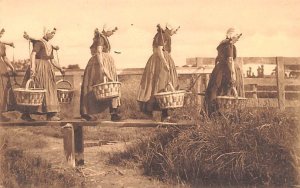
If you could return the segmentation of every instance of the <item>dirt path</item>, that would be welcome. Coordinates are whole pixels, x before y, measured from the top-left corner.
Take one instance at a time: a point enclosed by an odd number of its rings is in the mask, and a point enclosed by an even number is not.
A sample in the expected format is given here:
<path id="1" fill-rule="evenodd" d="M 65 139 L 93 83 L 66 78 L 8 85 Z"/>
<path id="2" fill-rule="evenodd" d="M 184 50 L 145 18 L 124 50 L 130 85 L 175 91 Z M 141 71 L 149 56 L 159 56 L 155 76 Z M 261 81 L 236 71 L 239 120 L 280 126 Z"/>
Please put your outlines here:
<path id="1" fill-rule="evenodd" d="M 84 156 L 85 160 L 85 164 L 81 167 L 75 169 L 78 176 L 83 176 L 85 180 L 84 183 L 86 187 L 144 187 L 148 188 L 165 187 L 174 187 L 174 185 L 172 186 L 156 180 L 149 177 L 143 176 L 141 170 L 123 167 L 116 166 L 107 164 L 107 160 L 110 155 L 116 152 L 124 150 L 126 145 L 131 143 L 117 142 L 107 145 L 96 146 L 90 147 L 85 147 Z M 68 171 L 74 171 L 74 169 L 66 165 L 63 151 L 63 139 L 46 136 L 43 136 L 43 140 L 47 142 L 46 146 L 42 148 L 35 148 L 25 151 L 33 155 L 40 156 L 51 164 L 53 169 L 59 172 Z M 22 129 L 22 134 L 28 136 L 28 137 L 35 136 L 35 134 L 28 130 Z M 91 141 L 86 141 L 84 142 L 88 143 Z"/>

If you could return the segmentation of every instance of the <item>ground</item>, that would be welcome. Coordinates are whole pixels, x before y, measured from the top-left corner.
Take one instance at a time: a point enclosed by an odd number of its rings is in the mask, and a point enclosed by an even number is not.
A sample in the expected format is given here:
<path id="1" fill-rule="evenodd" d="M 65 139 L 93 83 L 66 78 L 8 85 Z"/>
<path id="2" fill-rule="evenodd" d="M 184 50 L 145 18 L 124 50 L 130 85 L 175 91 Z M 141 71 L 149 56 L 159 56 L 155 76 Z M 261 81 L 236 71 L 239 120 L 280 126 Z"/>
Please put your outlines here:
<path id="1" fill-rule="evenodd" d="M 55 127 L 9 127 L 1 129 L 4 132 L 9 132 L 9 135 L 14 136 L 14 141 L 8 144 L 8 147 L 19 147 L 32 156 L 39 156 L 49 162 L 54 170 L 58 173 L 63 172 L 70 172 L 82 179 L 82 183 L 78 182 L 77 184 L 85 185 L 85 187 L 141 187 L 141 185 L 144 187 L 174 187 L 174 186 L 143 175 L 143 173 L 141 169 L 135 166 L 128 167 L 124 166 L 117 166 L 109 164 L 108 161 L 109 157 L 116 152 L 122 151 L 136 139 L 141 137 L 156 128 L 147 128 L 142 131 L 144 129 L 138 128 L 125 128 L 119 129 L 113 128 L 85 127 L 85 140 L 85 148 L 84 152 L 85 164 L 82 166 L 74 169 L 67 164 L 64 156 L 63 143 L 63 139 L 61 138 L 60 127 Z M 27 138 L 35 138 L 30 140 Z"/>

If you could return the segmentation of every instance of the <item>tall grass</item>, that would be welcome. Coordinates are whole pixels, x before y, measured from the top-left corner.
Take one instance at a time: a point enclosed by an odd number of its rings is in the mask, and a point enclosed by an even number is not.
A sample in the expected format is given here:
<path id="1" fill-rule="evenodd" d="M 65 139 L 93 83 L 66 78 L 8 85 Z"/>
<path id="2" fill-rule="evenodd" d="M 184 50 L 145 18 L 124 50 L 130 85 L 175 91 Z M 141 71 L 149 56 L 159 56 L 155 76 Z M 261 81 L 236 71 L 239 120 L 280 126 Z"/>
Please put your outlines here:
<path id="1" fill-rule="evenodd" d="M 84 180 L 75 174 L 77 173 L 70 171 L 62 171 L 54 170 L 49 162 L 40 156 L 32 155 L 30 153 L 30 149 L 34 148 L 39 149 L 45 148 L 48 144 L 43 138 L 42 136 L 30 136 L 30 134 L 26 133 L 21 130 L 17 128 L 1 128 L 0 131 L 0 188 L 2 184 L 5 187 L 70 187 L 81 184 Z"/>
<path id="2" fill-rule="evenodd" d="M 152 135 L 145 139 L 141 140 L 134 146 L 130 147 L 127 151 L 111 157 L 110 162 L 114 164 L 125 164 L 129 161 L 134 161 L 144 169 L 145 174 L 152 176 L 156 176 L 163 180 L 184 182 L 195 185 L 293 185 L 298 183 L 299 173 L 299 161 L 300 153 L 296 149 L 300 147 L 299 140 L 299 128 L 297 119 L 290 113 L 284 113 L 271 110 L 250 110 L 227 115 L 217 116 L 209 121 L 205 121 L 199 122 L 198 126 L 183 129 L 173 128 L 169 128 Z"/>

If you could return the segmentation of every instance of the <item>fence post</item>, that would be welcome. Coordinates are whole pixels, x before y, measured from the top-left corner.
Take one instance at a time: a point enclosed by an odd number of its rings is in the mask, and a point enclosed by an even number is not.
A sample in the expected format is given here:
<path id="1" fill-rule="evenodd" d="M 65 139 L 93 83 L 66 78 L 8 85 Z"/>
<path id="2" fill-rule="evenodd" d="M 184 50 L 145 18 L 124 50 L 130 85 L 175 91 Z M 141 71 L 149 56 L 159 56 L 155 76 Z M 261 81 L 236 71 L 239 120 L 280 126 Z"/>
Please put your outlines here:
<path id="1" fill-rule="evenodd" d="M 280 110 L 284 110 L 285 108 L 285 86 L 284 81 L 285 77 L 284 64 L 283 57 L 276 57 L 277 71 L 276 73 L 277 77 L 278 99 L 278 106 Z"/>
<path id="2" fill-rule="evenodd" d="M 74 93 L 73 106 L 74 104 L 73 109 L 73 117 L 75 117 L 79 116 L 80 112 L 80 108 L 79 110 L 80 104 L 80 94 L 82 81 L 82 77 L 81 73 L 83 72 L 79 71 L 74 71 L 73 74 L 73 81 Z"/>
<path id="3" fill-rule="evenodd" d="M 252 98 L 257 99 L 258 98 L 257 93 L 257 84 L 252 84 L 250 85 L 252 94 Z"/>

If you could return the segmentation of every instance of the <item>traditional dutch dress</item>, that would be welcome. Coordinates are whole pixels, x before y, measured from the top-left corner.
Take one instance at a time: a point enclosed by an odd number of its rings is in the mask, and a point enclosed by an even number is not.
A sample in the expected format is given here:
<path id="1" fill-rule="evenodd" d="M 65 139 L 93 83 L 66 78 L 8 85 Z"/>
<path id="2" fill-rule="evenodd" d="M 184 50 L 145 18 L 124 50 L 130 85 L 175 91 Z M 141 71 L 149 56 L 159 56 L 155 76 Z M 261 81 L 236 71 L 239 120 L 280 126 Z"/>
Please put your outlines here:
<path id="1" fill-rule="evenodd" d="M 83 81 L 81 86 L 80 107 L 80 112 L 81 116 L 90 115 L 94 115 L 103 112 L 108 108 L 110 108 L 110 110 L 118 108 L 120 105 L 120 98 L 118 97 L 108 100 L 98 101 L 95 96 L 93 92 L 92 86 L 99 84 L 104 82 L 104 77 L 106 77 L 108 81 L 118 81 L 118 77 L 113 57 L 110 55 L 110 51 L 111 47 L 109 41 L 107 37 L 99 33 L 99 36 L 94 38 L 93 43 L 90 48 L 92 56 L 89 60 L 84 72 Z M 99 62 L 97 56 L 97 47 L 102 45 L 103 62 Z"/>
<path id="2" fill-rule="evenodd" d="M 243 75 L 242 71 L 240 67 L 236 61 L 237 54 L 235 45 L 228 39 L 227 40 L 222 41 L 217 48 L 218 54 L 216 60 L 216 64 L 212 72 L 205 94 L 205 108 L 209 116 L 210 115 L 219 109 L 218 105 L 216 101 L 217 96 L 222 96 L 230 94 L 230 91 L 232 87 L 236 88 L 239 97 L 244 97 L 243 84 Z M 231 63 L 234 63 L 234 69 L 236 77 L 235 82 L 233 82 L 233 78 L 231 77 L 231 73 L 230 69 Z"/>
<path id="3" fill-rule="evenodd" d="M 10 80 L 6 63 L 3 61 L 2 57 L 5 57 L 6 55 L 6 48 L 4 44 L 0 42 L 0 113 L 12 110 L 14 109 L 15 101 L 14 96 L 12 90 L 12 86 Z"/>
<path id="4" fill-rule="evenodd" d="M 148 60 L 145 68 L 143 73 L 139 88 L 138 93 L 137 101 L 139 102 L 141 110 L 146 113 L 151 112 L 155 110 L 160 110 L 158 104 L 154 98 L 154 94 L 165 91 L 166 88 L 169 82 L 172 84 L 174 88 L 178 89 L 179 85 L 178 84 L 178 77 L 176 69 L 175 64 L 171 56 L 171 36 L 164 32 L 158 31 L 153 40 L 153 44 L 152 45 L 153 49 L 153 53 Z M 161 59 L 158 52 L 158 47 L 163 45 L 163 54 L 166 60 L 169 67 L 168 71 L 165 64 Z"/>
<path id="5" fill-rule="evenodd" d="M 57 89 L 56 85 L 54 67 L 49 60 L 54 59 L 53 52 L 53 48 L 51 44 L 43 38 L 43 39 L 33 42 L 33 52 L 36 52 L 35 61 L 35 76 L 34 81 L 37 88 L 42 88 L 46 90 L 45 96 L 42 105 L 37 108 L 29 107 L 22 107 L 20 108 L 22 112 L 31 113 L 42 113 L 40 114 L 49 113 L 56 113 L 60 111 L 59 103 L 57 96 Z M 26 71 L 23 82 L 23 86 L 24 88 L 26 83 L 30 77 L 30 68 Z"/>

